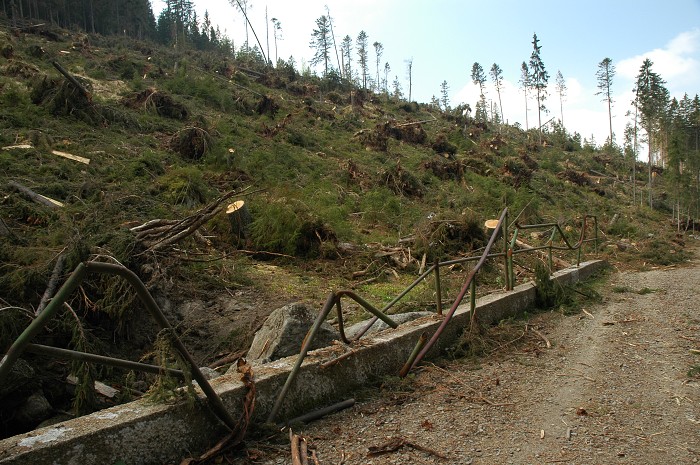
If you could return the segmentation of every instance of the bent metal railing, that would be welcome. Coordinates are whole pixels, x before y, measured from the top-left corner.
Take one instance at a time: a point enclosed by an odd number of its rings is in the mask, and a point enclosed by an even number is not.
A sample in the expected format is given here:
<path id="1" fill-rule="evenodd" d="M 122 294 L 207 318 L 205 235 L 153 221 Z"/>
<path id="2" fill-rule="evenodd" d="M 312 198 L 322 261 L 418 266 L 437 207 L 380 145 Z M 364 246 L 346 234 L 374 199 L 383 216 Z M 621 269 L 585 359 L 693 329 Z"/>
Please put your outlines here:
<path id="1" fill-rule="evenodd" d="M 429 340 L 425 333 L 420 336 L 414 349 L 399 374 L 403 377 L 419 363 L 439 338 L 464 298 L 469 291 L 472 322 L 475 315 L 476 289 L 476 275 L 488 259 L 503 258 L 505 267 L 505 290 L 513 290 L 515 283 L 515 275 L 513 271 L 513 255 L 548 250 L 549 271 L 553 271 L 552 254 L 554 250 L 577 250 L 577 267 L 581 259 L 582 244 L 593 241 L 596 253 L 598 244 L 598 225 L 596 216 L 585 215 L 582 220 L 581 234 L 577 242 L 572 245 L 557 223 L 522 225 L 516 223 L 512 239 L 508 241 L 508 210 L 504 209 L 481 255 L 450 260 L 441 262 L 437 260 L 400 293 L 382 308 L 378 309 L 354 292 L 347 290 L 332 292 L 305 338 L 294 366 L 276 400 L 268 419 L 270 423 L 274 421 L 321 325 L 335 307 L 337 311 L 340 338 L 346 345 L 351 342 L 345 334 L 341 301 L 343 297 L 353 300 L 374 316 L 366 326 L 352 337 L 352 341 L 358 340 L 380 319 L 393 329 L 399 326 L 385 313 L 431 275 L 435 274 L 436 314 L 442 316 L 442 296 L 440 267 L 477 261 L 437 330 Z M 90 272 L 118 275 L 131 284 L 142 302 L 161 328 L 169 332 L 174 346 L 187 362 L 194 378 L 208 399 L 211 409 L 224 424 L 231 429 L 235 428 L 236 423 L 175 333 L 153 298 L 136 274 L 122 266 L 98 262 L 87 262 L 79 264 L 43 311 L 31 323 L 12 345 L 0 362 L 0 381 L 6 376 L 14 363 L 24 351 L 56 357 L 80 360 L 154 373 L 168 372 L 174 376 L 183 377 L 183 371 L 76 351 L 34 344 L 30 342 L 50 320 Z M 551 229 L 552 233 L 545 246 L 516 249 L 518 235 L 521 230 Z M 587 219 L 594 219 L 595 236 L 591 239 L 586 239 Z M 490 253 L 500 234 L 503 240 L 504 252 Z M 564 245 L 554 245 L 557 234 Z M 346 354 L 326 365 L 344 358 Z"/>
<path id="2" fill-rule="evenodd" d="M 440 279 L 440 267 L 476 261 L 461 289 L 437 330 L 429 340 L 425 333 L 421 334 L 414 349 L 399 374 L 403 378 L 421 361 L 439 338 L 462 302 L 467 292 L 470 292 L 470 306 L 472 321 L 474 321 L 476 300 L 476 275 L 488 259 L 503 258 L 505 267 L 505 286 L 508 291 L 513 290 L 515 283 L 515 275 L 513 269 L 513 257 L 518 254 L 548 251 L 548 263 L 550 274 L 553 270 L 553 250 L 577 251 L 577 266 L 580 265 L 582 248 L 585 243 L 593 242 L 596 254 L 598 249 L 598 225 L 596 216 L 586 214 L 582 219 L 581 235 L 576 243 L 571 244 L 561 227 L 556 223 L 525 225 L 515 224 L 512 240 L 508 241 L 508 209 L 504 208 L 485 248 L 480 256 L 468 257 L 440 262 L 438 260 L 381 309 L 377 309 L 352 291 L 339 291 L 331 293 L 316 320 L 304 339 L 301 350 L 269 415 L 268 422 L 274 423 L 284 400 L 297 375 L 311 344 L 319 329 L 335 306 L 337 310 L 340 339 L 346 344 L 350 343 L 344 332 L 341 298 L 347 297 L 355 301 L 374 315 L 367 325 L 353 337 L 353 341 L 358 340 L 380 319 L 393 328 L 398 327 L 385 313 L 431 274 L 435 274 L 436 314 L 442 315 L 442 293 Z M 549 230 L 553 231 L 545 246 L 516 248 L 519 231 L 530 230 Z M 586 239 L 587 219 L 594 219 L 594 238 Z M 503 239 L 504 252 L 490 253 L 500 234 Z M 560 239 L 564 245 L 555 245 L 555 239 Z"/>
<path id="3" fill-rule="evenodd" d="M 162 373 L 166 371 L 175 376 L 183 377 L 183 372 L 179 370 L 167 369 L 157 366 L 76 351 L 35 344 L 30 342 L 49 322 L 86 277 L 89 272 L 116 275 L 126 280 L 135 290 L 139 298 L 161 329 L 168 332 L 174 347 L 188 364 L 192 375 L 206 396 L 213 412 L 229 429 L 235 430 L 236 422 L 224 406 L 222 402 L 185 347 L 145 286 L 135 273 L 120 265 L 97 262 L 86 262 L 79 264 L 46 307 L 29 325 L 11 346 L 0 362 L 0 381 L 8 374 L 16 360 L 25 351 L 61 358 L 68 358 L 154 373 Z"/>

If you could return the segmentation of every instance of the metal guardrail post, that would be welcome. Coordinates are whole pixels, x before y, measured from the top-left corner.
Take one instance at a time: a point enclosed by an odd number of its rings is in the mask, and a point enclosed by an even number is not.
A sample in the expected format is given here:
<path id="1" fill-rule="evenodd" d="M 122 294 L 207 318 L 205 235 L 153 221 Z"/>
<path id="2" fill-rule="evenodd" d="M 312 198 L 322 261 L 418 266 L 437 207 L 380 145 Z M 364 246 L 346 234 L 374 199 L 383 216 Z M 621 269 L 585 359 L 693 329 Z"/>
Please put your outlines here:
<path id="1" fill-rule="evenodd" d="M 598 223 L 597 216 L 594 216 L 594 243 L 594 251 L 597 255 L 598 251 L 598 242 L 599 238 L 598 233 Z"/>
<path id="2" fill-rule="evenodd" d="M 167 330 L 172 336 L 172 343 L 189 365 L 193 377 L 208 399 L 211 409 L 226 426 L 232 430 L 236 429 L 236 422 L 226 409 L 224 405 L 174 331 L 149 292 L 137 275 L 123 266 L 98 262 L 88 262 L 79 264 L 43 311 L 25 330 L 12 345 L 0 363 L 0 380 L 8 373 L 14 363 L 30 342 L 48 322 L 83 280 L 88 272 L 93 272 L 116 275 L 120 276 L 133 286 L 139 298 L 161 328 Z"/>
<path id="3" fill-rule="evenodd" d="M 507 213 L 506 213 L 502 227 L 503 240 L 504 244 L 505 260 L 505 266 L 506 288 L 507 291 L 512 290 L 512 283 L 509 275 L 512 268 L 512 257 L 508 256 L 509 249 L 508 232 L 508 217 Z"/>
<path id="4" fill-rule="evenodd" d="M 174 330 L 145 286 L 135 273 L 124 267 L 112 264 L 96 262 L 88 262 L 86 266 L 91 271 L 117 275 L 123 278 L 133 286 L 139 298 L 158 324 L 172 335 L 172 343 L 188 364 L 194 378 L 208 399 L 210 406 L 219 419 L 231 430 L 235 430 L 237 422 L 226 409 L 219 397 L 213 389 L 180 339 L 176 335 Z"/>
<path id="5" fill-rule="evenodd" d="M 413 363 L 419 352 L 425 344 L 427 340 L 427 335 L 424 331 L 419 338 L 413 350 L 408 359 L 402 368 L 398 376 L 402 378 L 406 377 Z"/>
<path id="6" fill-rule="evenodd" d="M 580 266 L 582 249 L 583 247 L 583 243 L 581 243 L 578 248 L 577 251 L 577 267 Z"/>
<path id="7" fill-rule="evenodd" d="M 441 288 L 440 273 L 439 269 L 440 267 L 439 263 L 439 259 L 436 258 L 434 263 L 435 279 L 436 295 L 437 311 L 437 315 L 442 315 L 442 307 Z"/>
<path id="8" fill-rule="evenodd" d="M 514 231 L 513 236 L 510 242 L 510 245 L 507 251 L 509 268 L 508 270 L 509 274 L 509 283 L 510 287 L 506 290 L 513 290 L 515 286 L 515 276 L 514 269 L 513 252 L 515 248 L 519 231 L 520 230 L 516 227 Z"/>
<path id="9" fill-rule="evenodd" d="M 283 401 L 296 377 L 313 340 L 320 327 L 339 298 L 336 293 L 331 293 L 322 310 L 319 314 L 311 328 L 304 339 L 301 350 L 292 369 L 289 374 L 285 383 L 282 388 L 268 417 L 268 422 L 273 424 L 281 406 Z"/>
<path id="10" fill-rule="evenodd" d="M 86 266 L 82 263 L 80 263 L 44 309 L 29 325 L 15 341 L 0 362 L 0 380 L 4 378 L 9 372 L 11 368 L 30 342 L 49 321 L 54 317 L 58 310 L 77 287 L 83 279 L 87 272 Z"/>
<path id="11" fill-rule="evenodd" d="M 476 307 L 476 278 L 475 276 L 472 280 L 470 287 L 470 310 L 472 315 L 474 314 Z"/>
<path id="12" fill-rule="evenodd" d="M 486 246 L 479 260 L 465 282 L 453 304 L 440 325 L 431 338 L 421 350 L 412 364 L 411 369 L 422 360 L 422 359 L 432 347 L 444 330 L 446 326 L 450 321 L 469 288 L 471 282 L 474 278 L 476 273 L 484 263 L 489 255 L 492 248 L 495 242 L 497 234 L 503 223 L 507 212 L 507 208 L 502 211 L 497 225 Z"/>

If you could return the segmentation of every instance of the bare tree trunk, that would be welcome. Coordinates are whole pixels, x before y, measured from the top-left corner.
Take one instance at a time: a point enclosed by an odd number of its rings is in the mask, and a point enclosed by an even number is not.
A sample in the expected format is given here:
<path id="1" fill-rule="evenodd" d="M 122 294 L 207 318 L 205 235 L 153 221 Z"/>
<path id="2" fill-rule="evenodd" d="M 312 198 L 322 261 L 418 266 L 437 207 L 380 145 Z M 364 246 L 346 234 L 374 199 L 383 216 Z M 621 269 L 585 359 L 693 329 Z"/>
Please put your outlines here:
<path id="1" fill-rule="evenodd" d="M 648 177 L 649 191 L 648 195 L 649 207 L 652 208 L 652 136 L 651 131 L 649 131 L 648 138 Z"/>
<path id="2" fill-rule="evenodd" d="M 266 32 L 266 42 L 267 50 L 268 64 L 272 64 L 270 62 L 270 49 L 269 32 L 269 28 L 268 11 L 267 6 L 266 4 L 265 11 Z"/>
<path id="3" fill-rule="evenodd" d="M 637 106 L 635 103 L 635 121 L 634 131 L 633 154 L 633 161 L 632 159 L 633 165 L 632 170 L 633 192 L 633 205 L 636 205 L 636 170 L 637 148 L 637 132 L 638 128 L 637 123 L 638 113 Z"/>
<path id="4" fill-rule="evenodd" d="M 609 93 L 608 96 L 608 100 L 609 120 L 610 140 L 610 145 L 613 146 L 613 131 L 612 127 L 611 110 L 611 101 Z"/>
<path id="5" fill-rule="evenodd" d="M 524 92 L 525 98 L 525 110 L 526 110 L 525 114 L 526 132 L 529 130 L 528 115 L 528 105 L 527 90 L 526 88 Z"/>
<path id="6" fill-rule="evenodd" d="M 343 76 L 343 68 L 341 67 L 341 63 L 338 52 L 337 45 L 335 40 L 333 27 L 333 23 L 328 6 L 326 5 L 325 7 L 326 9 L 329 22 L 330 25 L 331 35 L 335 51 L 336 56 L 336 60 L 339 67 L 339 73 L 342 78 Z"/>

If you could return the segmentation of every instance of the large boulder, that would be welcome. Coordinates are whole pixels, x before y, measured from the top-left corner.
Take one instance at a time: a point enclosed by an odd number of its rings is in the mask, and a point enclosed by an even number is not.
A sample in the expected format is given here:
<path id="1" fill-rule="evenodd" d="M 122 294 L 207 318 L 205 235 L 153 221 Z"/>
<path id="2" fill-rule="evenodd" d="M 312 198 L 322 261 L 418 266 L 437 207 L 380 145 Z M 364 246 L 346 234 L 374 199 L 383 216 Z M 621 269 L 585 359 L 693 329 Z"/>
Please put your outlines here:
<path id="1" fill-rule="evenodd" d="M 312 326 L 316 317 L 313 310 L 301 303 L 293 303 L 277 309 L 271 313 L 262 327 L 256 334 L 247 355 L 247 360 L 261 363 L 265 363 L 299 353 L 304 339 L 307 333 Z M 329 323 L 324 322 L 317 333 L 311 346 L 311 350 L 327 346 L 340 337 L 337 332 Z"/>

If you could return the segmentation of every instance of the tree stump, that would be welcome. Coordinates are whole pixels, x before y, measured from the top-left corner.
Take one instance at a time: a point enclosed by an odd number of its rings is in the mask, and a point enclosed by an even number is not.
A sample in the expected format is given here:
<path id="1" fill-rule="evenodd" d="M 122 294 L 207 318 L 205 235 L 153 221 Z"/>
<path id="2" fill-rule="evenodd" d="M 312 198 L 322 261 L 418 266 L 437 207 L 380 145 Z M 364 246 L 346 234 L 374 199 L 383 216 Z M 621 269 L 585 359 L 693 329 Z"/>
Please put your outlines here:
<path id="1" fill-rule="evenodd" d="M 252 218 L 247 205 L 244 200 L 239 200 L 228 205 L 226 211 L 230 223 L 232 235 L 236 246 L 245 245 L 249 236 L 249 228 Z"/>

